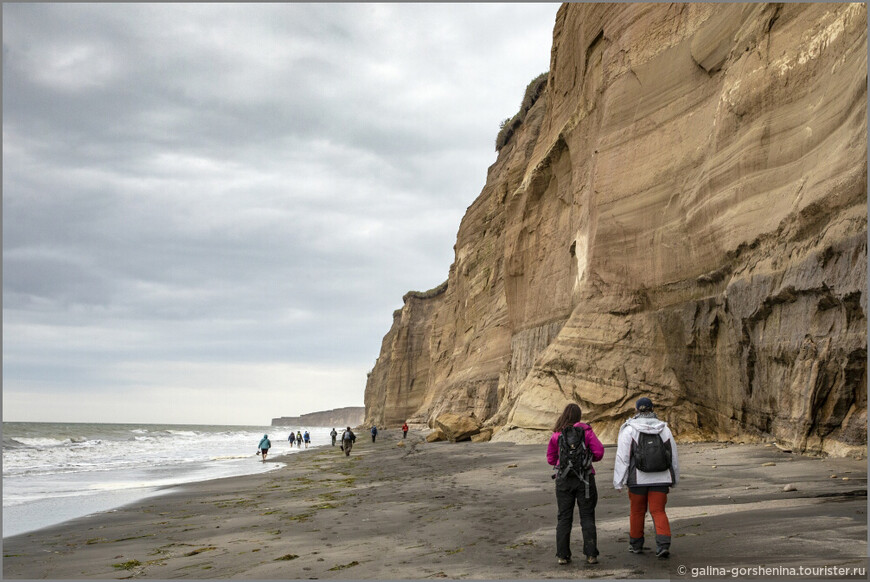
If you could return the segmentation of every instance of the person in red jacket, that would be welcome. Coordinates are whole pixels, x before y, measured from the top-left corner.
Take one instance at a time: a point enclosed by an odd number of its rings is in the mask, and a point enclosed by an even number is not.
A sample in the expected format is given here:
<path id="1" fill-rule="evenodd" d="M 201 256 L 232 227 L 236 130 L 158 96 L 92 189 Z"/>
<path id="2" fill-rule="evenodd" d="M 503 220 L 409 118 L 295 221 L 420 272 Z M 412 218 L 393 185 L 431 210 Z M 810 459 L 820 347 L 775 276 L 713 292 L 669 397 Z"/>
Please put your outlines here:
<path id="1" fill-rule="evenodd" d="M 559 564 L 567 564 L 571 561 L 570 538 L 573 522 L 574 504 L 578 505 L 583 541 L 583 551 L 588 564 L 598 564 L 597 532 L 595 521 L 595 510 L 598 496 L 594 476 L 595 472 L 590 463 L 588 471 L 579 471 L 582 477 L 570 469 L 567 459 L 560 459 L 560 438 L 564 432 L 573 435 L 578 434 L 571 426 L 582 431 L 583 442 L 591 457 L 591 461 L 600 461 L 604 455 L 604 447 L 589 425 L 580 422 L 582 411 L 577 403 L 570 403 L 565 408 L 553 427 L 553 432 L 547 448 L 547 462 L 557 468 L 555 489 L 558 509 L 556 536 L 556 554 Z"/>
<path id="2" fill-rule="evenodd" d="M 403 435 L 403 439 L 405 439 L 407 435 L 409 428 L 406 422 L 404 422 L 402 427 Z"/>

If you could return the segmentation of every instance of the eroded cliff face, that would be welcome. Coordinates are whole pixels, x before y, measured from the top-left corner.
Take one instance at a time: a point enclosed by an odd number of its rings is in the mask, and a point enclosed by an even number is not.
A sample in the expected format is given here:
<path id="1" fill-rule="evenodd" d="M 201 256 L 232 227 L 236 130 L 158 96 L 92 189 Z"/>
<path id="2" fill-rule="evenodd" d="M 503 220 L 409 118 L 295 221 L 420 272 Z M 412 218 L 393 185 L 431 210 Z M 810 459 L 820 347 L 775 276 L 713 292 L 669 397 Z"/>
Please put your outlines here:
<path id="1" fill-rule="evenodd" d="M 494 438 L 515 440 L 549 427 L 567 402 L 577 401 L 603 440 L 611 442 L 639 396 L 648 395 L 682 439 L 772 438 L 795 450 L 840 454 L 866 451 L 866 52 L 865 5 L 567 4 L 557 13 L 548 85 L 498 155 L 483 190 L 462 221 L 445 290 L 405 297 L 366 388 L 366 420 L 391 425 L 407 420 L 429 424 L 444 411 L 472 415 L 498 430 Z"/>

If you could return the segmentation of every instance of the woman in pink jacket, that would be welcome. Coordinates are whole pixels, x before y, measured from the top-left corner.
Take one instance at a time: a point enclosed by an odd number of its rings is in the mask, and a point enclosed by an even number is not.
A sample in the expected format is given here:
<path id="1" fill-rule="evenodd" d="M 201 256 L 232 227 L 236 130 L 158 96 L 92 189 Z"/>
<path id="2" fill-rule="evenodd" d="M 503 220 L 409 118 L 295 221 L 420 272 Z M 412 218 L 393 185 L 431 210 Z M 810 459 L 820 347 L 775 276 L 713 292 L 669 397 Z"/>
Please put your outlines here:
<path id="1" fill-rule="evenodd" d="M 570 536 L 573 523 L 574 504 L 578 505 L 583 539 L 583 551 L 589 564 L 598 563 L 597 532 L 595 522 L 595 510 L 598 495 L 591 461 L 600 461 L 604 454 L 604 447 L 589 425 L 580 422 L 582 411 L 575 402 L 567 405 L 555 424 L 547 451 L 548 463 L 556 467 L 556 495 L 558 510 L 558 517 L 556 533 L 556 554 L 559 564 L 567 564 L 571 562 Z M 560 450 L 566 451 L 566 443 L 570 444 L 571 438 L 577 436 L 581 439 L 581 457 L 585 455 L 585 461 L 588 467 L 575 467 L 577 460 L 560 459 Z"/>

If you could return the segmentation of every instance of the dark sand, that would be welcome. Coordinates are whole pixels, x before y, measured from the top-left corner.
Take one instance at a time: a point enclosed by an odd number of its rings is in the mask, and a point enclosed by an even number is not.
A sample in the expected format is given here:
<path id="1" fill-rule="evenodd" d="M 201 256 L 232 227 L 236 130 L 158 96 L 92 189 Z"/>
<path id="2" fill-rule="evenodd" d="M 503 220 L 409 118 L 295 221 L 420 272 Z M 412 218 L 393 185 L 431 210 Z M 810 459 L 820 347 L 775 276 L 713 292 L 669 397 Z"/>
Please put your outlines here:
<path id="1" fill-rule="evenodd" d="M 3 577 L 16 579 L 69 578 L 412 579 L 437 578 L 504 579 L 648 578 L 713 579 L 711 567 L 728 568 L 719 578 L 732 578 L 730 568 L 775 567 L 867 567 L 866 460 L 800 457 L 765 445 L 694 444 L 681 446 L 682 483 L 669 496 L 668 509 L 673 535 L 671 559 L 659 560 L 649 551 L 641 556 L 627 553 L 628 500 L 612 488 L 613 447 L 607 447 L 604 460 L 596 464 L 600 494 L 597 512 L 600 564 L 585 565 L 577 518 L 572 540 L 575 562 L 558 567 L 555 556 L 556 502 L 544 445 L 514 445 L 503 443 L 425 443 L 419 434 L 410 434 L 402 447 L 400 431 L 382 431 L 375 445 L 363 433 L 349 458 L 329 446 L 277 459 L 289 465 L 274 472 L 186 485 L 179 490 L 126 507 L 4 540 Z M 653 525 L 647 517 L 647 546 L 654 551 Z M 701 577 L 691 578 L 692 568 L 707 568 Z M 797 491 L 782 491 L 791 482 Z M 836 579 L 823 574 L 812 578 Z"/>

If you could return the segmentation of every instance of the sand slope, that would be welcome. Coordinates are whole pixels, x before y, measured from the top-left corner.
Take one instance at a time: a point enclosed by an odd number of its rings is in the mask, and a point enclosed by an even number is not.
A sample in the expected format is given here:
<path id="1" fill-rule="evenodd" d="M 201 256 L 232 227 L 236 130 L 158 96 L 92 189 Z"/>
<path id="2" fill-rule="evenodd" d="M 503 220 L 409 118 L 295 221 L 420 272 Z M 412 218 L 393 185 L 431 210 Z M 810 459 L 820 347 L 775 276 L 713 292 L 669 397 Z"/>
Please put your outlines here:
<path id="1" fill-rule="evenodd" d="M 76 578 L 407 579 L 440 578 L 507 579 L 552 578 L 680 578 L 678 568 L 775 566 L 867 566 L 866 460 L 805 458 L 760 445 L 696 444 L 680 448 L 684 482 L 670 494 L 668 509 L 674 537 L 671 560 L 627 553 L 628 499 L 611 488 L 614 448 L 607 447 L 604 460 L 597 464 L 600 497 L 597 514 L 600 564 L 588 567 L 580 559 L 565 567 L 555 564 L 555 498 L 544 446 L 503 443 L 427 443 L 413 433 L 401 447 L 399 431 L 383 431 L 375 445 L 361 435 L 350 459 L 330 447 L 285 457 L 288 467 L 270 473 L 200 483 L 114 511 L 4 540 L 4 578 Z M 572 547 L 577 559 L 582 546 L 576 517 Z M 647 547 L 654 547 L 652 525 L 648 518 Z M 782 492 L 787 483 L 795 484 L 796 492 Z"/>

